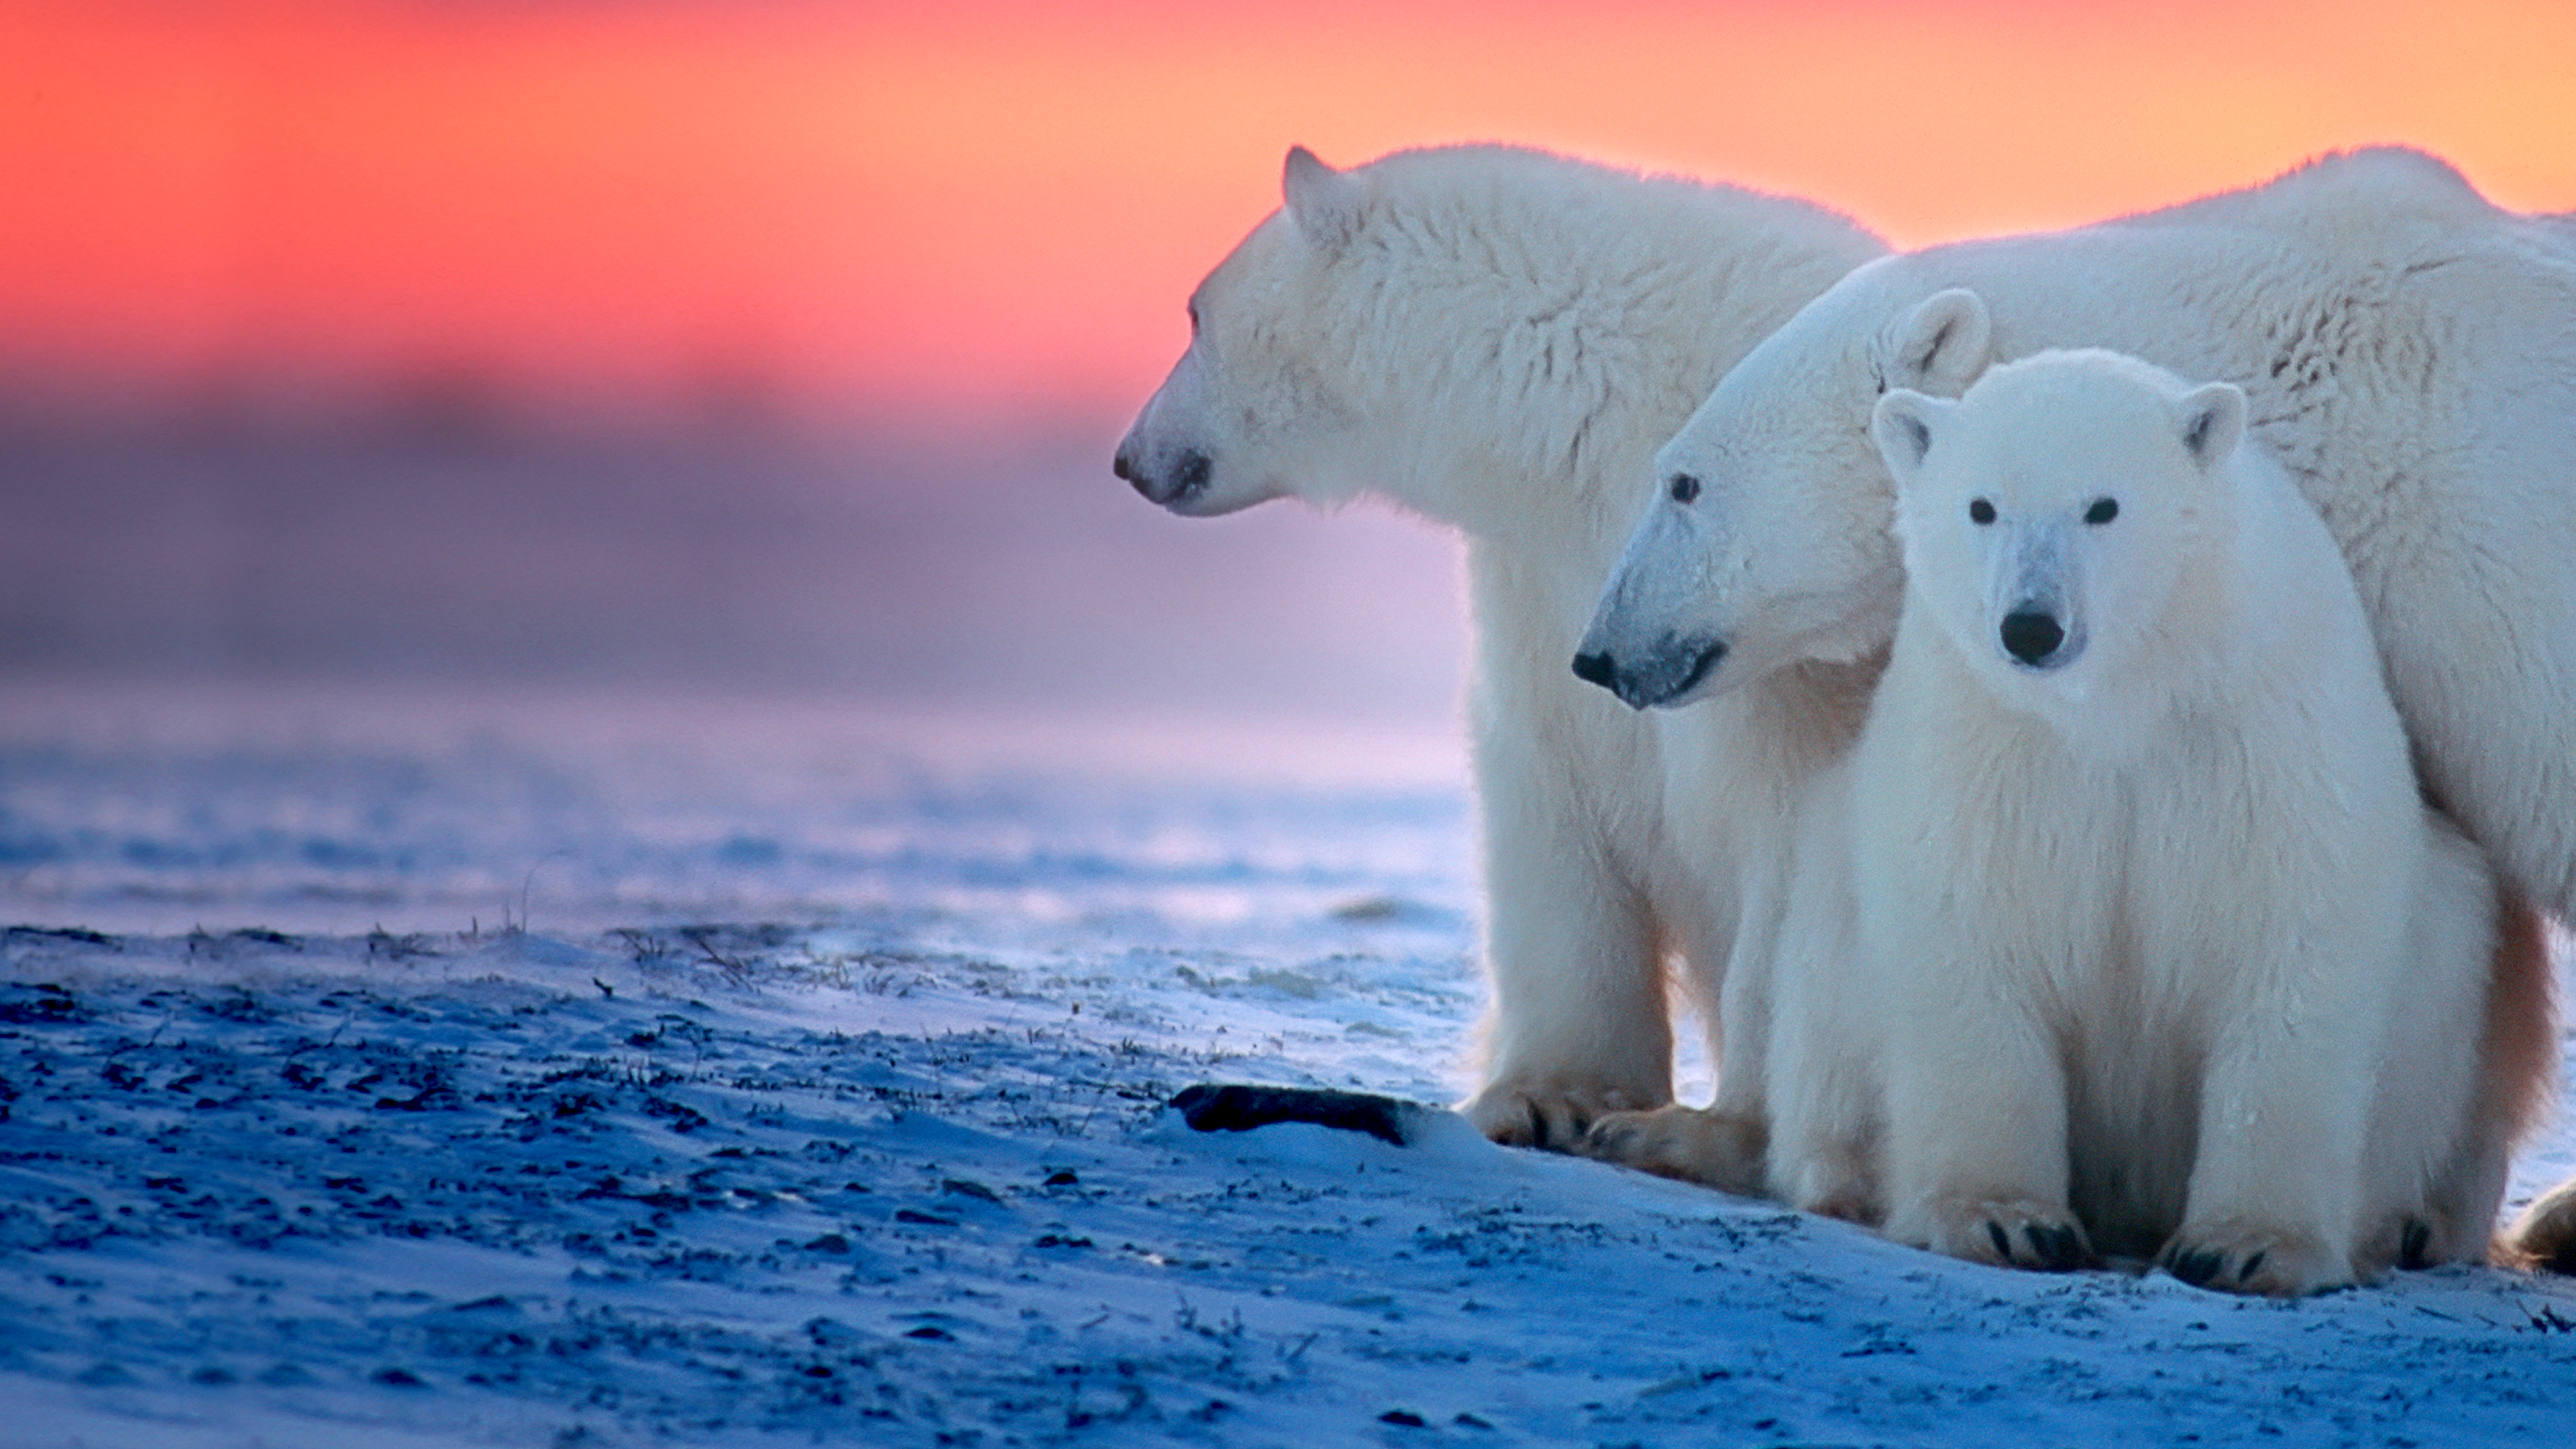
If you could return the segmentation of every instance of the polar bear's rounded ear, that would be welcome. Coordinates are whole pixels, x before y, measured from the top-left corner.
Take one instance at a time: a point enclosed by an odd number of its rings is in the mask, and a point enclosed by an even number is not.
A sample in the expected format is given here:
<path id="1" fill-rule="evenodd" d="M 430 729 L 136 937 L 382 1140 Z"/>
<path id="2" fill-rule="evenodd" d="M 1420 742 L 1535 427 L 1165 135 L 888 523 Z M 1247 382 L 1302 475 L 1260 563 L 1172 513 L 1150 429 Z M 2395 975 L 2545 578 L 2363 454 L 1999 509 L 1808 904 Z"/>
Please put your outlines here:
<path id="1" fill-rule="evenodd" d="M 1956 396 L 1985 370 L 1991 358 L 1992 326 L 1989 310 L 1980 295 L 1963 287 L 1940 291 L 1920 304 L 1899 323 L 1893 338 L 1893 381 L 1937 395 Z"/>
<path id="2" fill-rule="evenodd" d="M 1283 188 L 1285 207 L 1300 232 L 1310 244 L 1326 252 L 1337 250 L 1357 231 L 1361 218 L 1365 186 L 1355 175 L 1334 169 L 1301 144 L 1288 150 L 1284 165 Z"/>
<path id="3" fill-rule="evenodd" d="M 2214 468 L 2233 454 L 2245 431 L 2249 403 L 2241 388 L 2222 380 L 2195 389 L 2181 399 L 2177 408 L 2185 448 L 2203 470 Z"/>
<path id="4" fill-rule="evenodd" d="M 1879 397 L 1871 421 L 1871 434 L 1889 470 L 1900 488 L 1910 485 L 1932 446 L 1936 427 L 1953 404 L 1901 387 Z"/>

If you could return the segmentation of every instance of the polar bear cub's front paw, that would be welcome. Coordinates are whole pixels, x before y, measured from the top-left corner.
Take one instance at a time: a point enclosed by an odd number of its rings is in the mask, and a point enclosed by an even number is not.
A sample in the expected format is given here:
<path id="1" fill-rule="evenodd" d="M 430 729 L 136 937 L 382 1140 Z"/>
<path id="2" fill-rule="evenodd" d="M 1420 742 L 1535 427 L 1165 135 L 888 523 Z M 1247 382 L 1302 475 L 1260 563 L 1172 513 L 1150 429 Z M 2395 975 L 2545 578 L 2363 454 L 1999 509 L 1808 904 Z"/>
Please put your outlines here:
<path id="1" fill-rule="evenodd" d="M 2157 1263 L 2184 1283 L 2220 1291 L 2259 1296 L 2294 1297 L 2350 1286 L 2354 1281 L 2350 1256 L 2332 1251 L 2318 1234 L 2253 1222 L 2229 1221 L 2206 1223 L 2185 1222 L 2159 1253 Z"/>

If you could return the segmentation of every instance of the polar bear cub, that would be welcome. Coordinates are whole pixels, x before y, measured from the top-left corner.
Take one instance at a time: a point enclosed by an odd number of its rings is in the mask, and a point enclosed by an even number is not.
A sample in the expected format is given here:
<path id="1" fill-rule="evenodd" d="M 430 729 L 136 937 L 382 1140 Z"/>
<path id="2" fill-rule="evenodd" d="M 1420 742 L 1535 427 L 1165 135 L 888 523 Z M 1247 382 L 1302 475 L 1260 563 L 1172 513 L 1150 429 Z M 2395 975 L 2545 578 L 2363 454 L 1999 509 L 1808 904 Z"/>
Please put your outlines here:
<path id="1" fill-rule="evenodd" d="M 2485 858 L 2422 802 L 2355 585 L 2333 538 L 2276 465 L 2244 439 L 2247 397 L 2227 382 L 2195 387 L 2123 354 L 2072 350 L 1996 367 L 1954 403 L 1898 388 L 1876 404 L 1871 433 L 1896 479 L 1907 585 L 1893 656 L 1850 768 L 1849 862 L 1861 992 L 1883 1024 L 1885 1229 L 1893 1238 L 1966 1258 L 2040 1266 L 2151 1254 L 2178 1277 L 2230 1291 L 2287 1295 L 2346 1285 L 2391 1264 L 2474 1258 L 2485 1249 L 2525 1088 L 2488 1080 L 2488 983 L 2505 909 Z"/>

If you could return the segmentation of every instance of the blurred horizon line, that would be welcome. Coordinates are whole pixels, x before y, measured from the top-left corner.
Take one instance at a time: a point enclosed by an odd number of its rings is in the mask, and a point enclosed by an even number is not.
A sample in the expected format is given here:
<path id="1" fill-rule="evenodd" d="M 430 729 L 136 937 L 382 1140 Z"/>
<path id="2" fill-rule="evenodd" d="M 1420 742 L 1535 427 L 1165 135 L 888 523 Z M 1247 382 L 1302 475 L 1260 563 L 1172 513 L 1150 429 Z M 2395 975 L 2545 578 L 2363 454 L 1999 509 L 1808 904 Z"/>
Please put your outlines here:
<path id="1" fill-rule="evenodd" d="M 731 389 L 669 403 L 626 394 L 566 399 L 468 367 L 402 374 L 151 379 L 116 388 L 0 375 L 0 685 L 45 679 L 432 680 L 573 687 L 662 685 L 993 709 L 1453 720 L 1463 639 L 1451 540 L 1418 522 L 1366 507 L 1333 519 L 1284 505 L 1225 521 L 1179 521 L 1135 497 L 1108 467 L 1122 420 L 1035 409 L 1014 417 L 832 413 Z"/>
<path id="2" fill-rule="evenodd" d="M 512 434 L 550 433 L 611 434 L 694 431 L 864 450 L 871 440 L 898 442 L 967 427 L 981 437 L 1095 445 L 1106 461 L 1144 392 L 1125 405 L 1072 397 L 1052 388 L 998 389 L 995 398 L 884 389 L 829 391 L 797 383 L 785 367 L 710 366 L 647 383 L 520 369 L 497 357 L 459 350 L 428 351 L 354 364 L 321 357 L 229 358 L 182 364 L 125 361 L 69 364 L 58 358 L 11 357 L 0 343 L 0 427 L 26 422 L 320 433 L 374 430 Z"/>

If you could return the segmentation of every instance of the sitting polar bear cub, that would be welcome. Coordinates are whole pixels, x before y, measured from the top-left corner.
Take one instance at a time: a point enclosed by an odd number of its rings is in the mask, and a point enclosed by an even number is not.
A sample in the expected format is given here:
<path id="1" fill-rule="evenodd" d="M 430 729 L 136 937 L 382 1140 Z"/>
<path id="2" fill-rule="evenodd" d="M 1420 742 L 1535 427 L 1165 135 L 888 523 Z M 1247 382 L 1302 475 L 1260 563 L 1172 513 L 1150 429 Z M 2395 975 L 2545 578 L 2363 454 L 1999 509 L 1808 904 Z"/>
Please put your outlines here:
<path id="1" fill-rule="evenodd" d="M 1877 403 L 1871 432 L 1896 479 L 1907 586 L 1893 656 L 1850 766 L 1848 886 L 1859 950 L 1845 996 L 1872 1005 L 1885 1123 L 1778 1121 L 1774 1160 L 1865 1136 L 1883 1153 L 1887 1234 L 1960 1257 L 2041 1267 L 2151 1254 L 2180 1278 L 2231 1291 L 2288 1295 L 2345 1285 L 2390 1266 L 2477 1258 L 2485 1250 L 2513 1139 L 2548 1077 L 2547 1036 L 2530 1001 L 2491 1002 L 2491 965 L 2523 950 L 2485 858 L 2422 802 L 2360 600 L 2337 544 L 2278 467 L 2242 440 L 2248 401 L 2229 383 L 2192 387 L 2133 357 L 2078 350 L 1997 366 L 1955 403 L 1898 388 Z"/>

